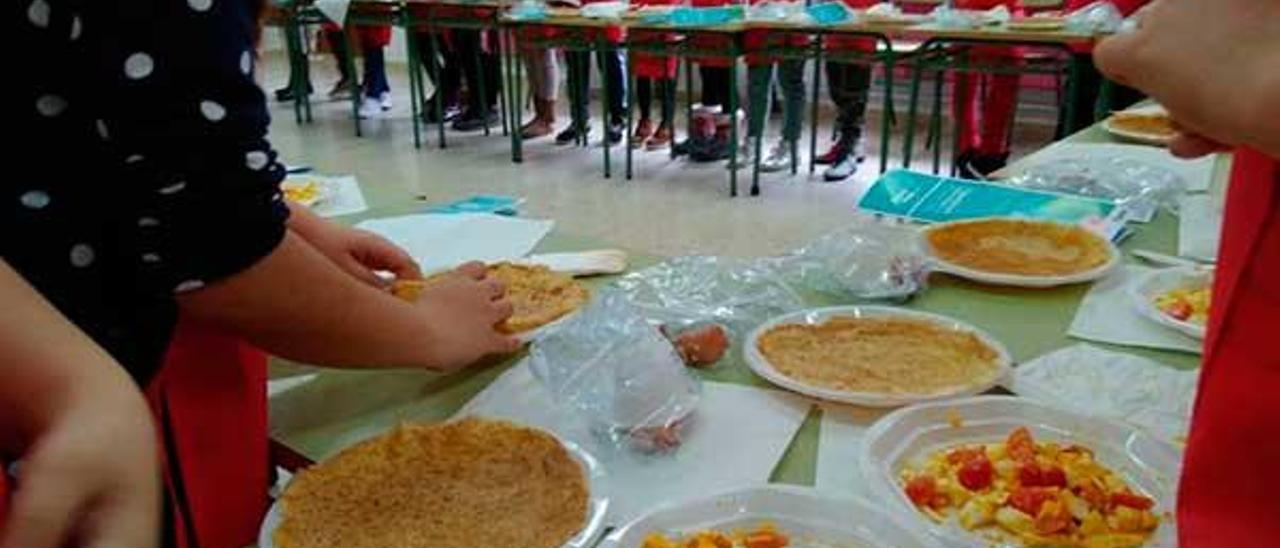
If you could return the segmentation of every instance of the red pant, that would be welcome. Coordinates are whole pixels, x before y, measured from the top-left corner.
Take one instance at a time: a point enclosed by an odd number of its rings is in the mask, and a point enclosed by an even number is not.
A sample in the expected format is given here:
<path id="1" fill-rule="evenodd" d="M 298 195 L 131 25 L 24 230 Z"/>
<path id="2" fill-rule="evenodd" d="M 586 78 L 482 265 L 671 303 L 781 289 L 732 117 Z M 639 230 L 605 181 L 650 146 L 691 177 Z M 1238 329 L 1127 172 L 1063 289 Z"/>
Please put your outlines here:
<path id="1" fill-rule="evenodd" d="M 955 117 L 960 151 L 975 150 L 979 153 L 989 155 L 1006 154 L 1009 149 L 1008 141 L 1017 105 L 1017 95 L 1020 76 L 1009 74 L 992 74 L 958 73 L 954 93 Z M 1015 51 L 1008 48 L 984 48 L 974 50 L 978 59 L 1016 61 Z M 980 86 L 985 80 L 986 96 L 979 97 Z"/>

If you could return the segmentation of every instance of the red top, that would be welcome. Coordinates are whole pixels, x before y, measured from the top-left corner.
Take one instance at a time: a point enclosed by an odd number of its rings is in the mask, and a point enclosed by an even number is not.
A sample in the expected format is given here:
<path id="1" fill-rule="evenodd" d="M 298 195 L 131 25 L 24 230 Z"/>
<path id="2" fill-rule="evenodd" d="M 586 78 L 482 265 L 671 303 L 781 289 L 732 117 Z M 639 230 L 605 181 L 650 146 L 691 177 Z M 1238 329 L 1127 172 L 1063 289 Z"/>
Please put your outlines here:
<path id="1" fill-rule="evenodd" d="M 1280 346 L 1274 341 L 1280 333 L 1280 165 L 1256 151 L 1241 149 L 1236 154 L 1227 199 L 1204 361 L 1183 467 L 1178 504 L 1180 546 L 1197 548 L 1208 546 L 1238 547 L 1272 545 L 1280 536 Z"/>

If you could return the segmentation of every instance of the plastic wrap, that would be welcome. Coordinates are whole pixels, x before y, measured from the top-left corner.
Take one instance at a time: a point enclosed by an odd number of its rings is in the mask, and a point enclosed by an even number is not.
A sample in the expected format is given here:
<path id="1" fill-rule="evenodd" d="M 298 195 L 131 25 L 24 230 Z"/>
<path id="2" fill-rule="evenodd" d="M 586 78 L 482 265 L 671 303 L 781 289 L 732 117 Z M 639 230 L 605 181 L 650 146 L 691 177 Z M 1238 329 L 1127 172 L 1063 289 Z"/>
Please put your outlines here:
<path id="1" fill-rule="evenodd" d="M 727 327 L 733 336 L 738 337 L 770 318 L 780 314 L 804 308 L 804 301 L 775 272 L 771 266 L 757 260 L 745 260 L 706 256 L 689 256 L 676 258 L 628 275 L 613 284 L 652 324 L 663 326 L 673 333 L 711 321 Z"/>
<path id="2" fill-rule="evenodd" d="M 1119 31 L 1125 20 L 1124 16 L 1116 6 L 1110 2 L 1101 1 L 1091 3 L 1069 14 L 1066 23 L 1068 29 L 1074 32 L 1087 33 L 1113 33 Z"/>
<path id="3" fill-rule="evenodd" d="M 546 19 L 548 15 L 548 8 L 545 0 L 521 0 L 511 8 L 508 14 L 509 18 L 520 21 L 534 21 Z"/>
<path id="4" fill-rule="evenodd" d="M 904 299 L 924 289 L 928 271 L 928 262 L 919 231 L 898 221 L 861 217 L 857 222 L 822 236 L 788 255 L 772 260 L 774 269 L 792 285 L 820 292 L 865 299 Z"/>
<path id="5" fill-rule="evenodd" d="M 1119 206 L 1131 210 L 1135 218 L 1148 217 L 1158 206 L 1176 214 L 1178 210 L 1178 199 L 1186 190 L 1186 181 L 1176 173 L 1163 167 L 1128 158 L 1095 156 L 1050 161 L 1030 167 L 1020 174 L 1002 182 L 1007 185 L 1112 200 Z"/>
<path id="6" fill-rule="evenodd" d="M 933 10 L 932 18 L 935 25 L 944 28 L 977 28 L 989 24 L 1006 23 L 1011 19 L 1011 15 L 1007 7 L 1003 5 L 985 11 L 967 10 L 957 9 L 944 5 Z"/>
<path id="7" fill-rule="evenodd" d="M 674 346 L 618 291 L 606 290 L 585 309 L 539 340 L 532 347 L 529 365 L 535 377 L 544 384 L 554 401 L 569 409 L 588 424 L 590 430 L 615 446 L 647 452 L 667 451 L 678 447 L 700 398 L 700 384 L 687 371 Z"/>

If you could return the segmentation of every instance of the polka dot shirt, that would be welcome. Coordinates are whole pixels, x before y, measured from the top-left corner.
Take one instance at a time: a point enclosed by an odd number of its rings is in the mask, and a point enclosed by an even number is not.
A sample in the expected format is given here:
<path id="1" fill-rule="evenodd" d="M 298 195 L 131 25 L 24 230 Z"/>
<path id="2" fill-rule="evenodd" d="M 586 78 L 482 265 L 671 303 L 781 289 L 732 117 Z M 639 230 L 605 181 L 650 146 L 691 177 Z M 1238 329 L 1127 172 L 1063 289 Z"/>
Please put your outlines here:
<path id="1" fill-rule="evenodd" d="M 283 237 L 288 213 L 277 190 L 284 171 L 265 137 L 269 121 L 263 94 L 253 80 L 255 16 L 247 0 L 10 0 L 8 23 L 17 48 L 7 69 L 17 93 L 8 102 L 9 172 L 0 182 L 0 256 L 60 310 L 113 355 L 142 382 L 159 366 L 176 318 L 176 294 L 195 291 L 241 271 L 271 252 Z"/>

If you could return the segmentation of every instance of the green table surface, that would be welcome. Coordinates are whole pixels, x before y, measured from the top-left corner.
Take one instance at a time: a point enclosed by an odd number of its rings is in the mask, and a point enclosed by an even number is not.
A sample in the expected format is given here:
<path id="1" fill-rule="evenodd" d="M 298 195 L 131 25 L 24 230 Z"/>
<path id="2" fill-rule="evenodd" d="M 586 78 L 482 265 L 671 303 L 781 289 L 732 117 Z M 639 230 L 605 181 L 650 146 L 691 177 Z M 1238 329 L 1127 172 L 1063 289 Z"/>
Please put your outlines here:
<path id="1" fill-rule="evenodd" d="M 322 459 L 351 444 L 384 431 L 403 420 L 438 421 L 448 418 L 499 375 L 523 358 L 523 354 L 479 365 L 451 375 L 409 370 L 328 370 L 276 360 L 272 362 L 272 379 L 310 379 L 271 398 L 271 436 L 311 459 Z M 1065 334 L 1081 300 L 1090 287 L 1086 284 L 1047 289 L 1027 289 L 987 286 L 939 274 L 932 275 L 929 289 L 902 306 L 951 316 L 988 331 L 1007 346 L 1018 363 L 1052 350 L 1076 343 Z M 813 485 L 821 410 L 815 405 L 772 475 L 772 482 Z M 1122 250 L 1144 249 L 1173 254 L 1176 249 L 1177 221 L 1162 211 L 1151 223 L 1137 226 L 1136 234 L 1121 245 Z M 740 348 L 732 348 L 724 361 L 712 370 L 699 372 L 703 379 L 765 387 L 771 385 L 749 371 L 742 359 Z M 344 222 L 419 211 L 423 203 L 366 186 L 365 191 L 374 208 L 362 215 L 340 219 Z M 539 252 L 584 250 L 611 247 L 606 243 L 555 232 L 538 247 Z M 1191 354 L 1124 347 L 1123 351 L 1147 357 L 1180 369 L 1198 367 L 1199 357 Z M 1110 142 L 1110 137 L 1096 126 L 1066 139 L 1071 142 Z M 631 254 L 631 269 L 643 268 L 659 261 L 659 257 Z M 852 304 L 817 295 L 805 295 L 813 306 Z M 1220 186 L 1225 179 L 1229 161 L 1220 161 L 1214 186 Z M 593 286 L 610 282 L 607 277 L 588 280 Z"/>

